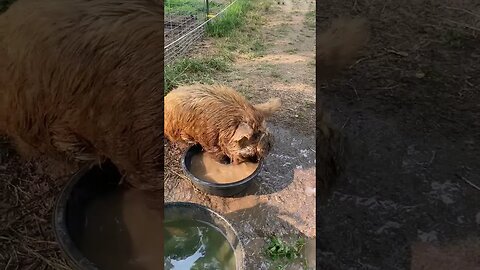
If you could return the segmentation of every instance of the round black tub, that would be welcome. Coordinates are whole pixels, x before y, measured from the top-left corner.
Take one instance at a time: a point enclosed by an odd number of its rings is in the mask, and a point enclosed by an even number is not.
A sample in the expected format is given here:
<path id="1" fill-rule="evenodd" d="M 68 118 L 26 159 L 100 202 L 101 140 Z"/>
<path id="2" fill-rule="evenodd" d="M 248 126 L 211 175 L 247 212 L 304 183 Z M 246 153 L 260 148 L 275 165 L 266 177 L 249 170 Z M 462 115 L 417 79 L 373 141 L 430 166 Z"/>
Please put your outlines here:
<path id="1" fill-rule="evenodd" d="M 183 155 L 181 162 L 182 168 L 185 174 L 197 188 L 201 190 L 206 193 L 218 196 L 229 197 L 240 194 L 244 191 L 254 182 L 258 175 L 261 171 L 263 166 L 263 160 L 260 160 L 256 169 L 251 175 L 239 181 L 232 183 L 225 184 L 215 183 L 210 182 L 199 178 L 192 174 L 190 170 L 191 166 L 192 157 L 196 154 L 202 152 L 202 147 L 199 145 L 193 145 L 186 150 Z"/>
<path id="2" fill-rule="evenodd" d="M 243 247 L 237 234 L 233 227 L 224 217 L 212 210 L 204 206 L 198 204 L 186 202 L 170 202 L 165 204 L 164 209 L 165 217 L 165 221 L 177 219 L 187 219 L 201 221 L 212 225 L 221 231 L 221 232 L 226 238 L 234 250 L 235 262 L 237 270 L 245 270 L 245 255 Z"/>

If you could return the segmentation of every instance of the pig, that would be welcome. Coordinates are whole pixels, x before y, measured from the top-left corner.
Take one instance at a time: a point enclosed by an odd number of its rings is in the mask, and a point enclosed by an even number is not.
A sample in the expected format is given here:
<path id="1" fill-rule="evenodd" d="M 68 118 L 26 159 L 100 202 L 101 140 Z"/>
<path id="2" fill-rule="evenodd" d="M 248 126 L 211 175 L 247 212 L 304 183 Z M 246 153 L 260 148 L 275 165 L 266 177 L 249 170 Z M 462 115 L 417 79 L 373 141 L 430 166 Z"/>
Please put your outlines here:
<path id="1" fill-rule="evenodd" d="M 257 162 L 267 156 L 272 148 L 274 139 L 266 125 L 266 119 L 280 109 L 281 103 L 280 98 L 273 98 L 264 103 L 252 105 L 245 98 L 232 88 L 224 85 L 209 85 L 196 84 L 178 87 L 167 94 L 164 99 L 165 107 L 164 121 L 166 138 L 170 141 L 184 146 L 196 144 L 200 144 L 205 152 L 218 162 L 238 164 L 246 161 Z"/>
<path id="2" fill-rule="evenodd" d="M 111 161 L 125 177 L 127 185 L 143 190 L 163 192 L 163 35 L 162 4 L 153 0 L 98 0 L 94 1 L 78 0 L 23 0 L 15 2 L 5 13 L 0 15 L 0 133 L 9 136 L 24 159 L 44 155 L 58 160 L 83 164 L 93 164 Z"/>

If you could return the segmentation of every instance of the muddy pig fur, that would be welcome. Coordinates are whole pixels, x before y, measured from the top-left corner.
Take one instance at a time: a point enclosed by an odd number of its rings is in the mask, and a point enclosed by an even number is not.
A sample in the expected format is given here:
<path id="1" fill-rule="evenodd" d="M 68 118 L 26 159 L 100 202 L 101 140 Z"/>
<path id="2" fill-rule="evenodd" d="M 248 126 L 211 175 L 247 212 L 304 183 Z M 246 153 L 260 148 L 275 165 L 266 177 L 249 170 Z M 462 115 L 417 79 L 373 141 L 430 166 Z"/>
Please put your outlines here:
<path id="1" fill-rule="evenodd" d="M 94 1 L 78 0 L 20 0 L 13 4 L 0 18 L 0 133 L 5 134 L 11 138 L 20 154 L 27 158 L 44 155 L 70 163 L 92 164 L 111 160 L 125 176 L 126 183 L 134 187 L 151 191 L 163 190 L 163 35 L 162 5 L 157 0 L 98 0 Z"/>
<path id="2" fill-rule="evenodd" d="M 330 25 L 326 30 L 317 32 L 317 44 L 316 75 L 318 80 L 323 81 L 330 79 L 337 75 L 345 68 L 353 64 L 361 54 L 363 47 L 368 43 L 370 32 L 366 21 L 362 18 L 353 18 L 341 17 L 332 21 Z M 328 199 L 338 178 L 341 176 L 346 166 L 346 153 L 348 153 L 348 146 L 347 141 L 343 134 L 331 122 L 329 115 L 324 106 L 328 101 L 321 102 L 317 99 L 316 110 L 316 133 L 317 161 L 319 164 L 317 172 L 317 185 L 319 189 L 321 202 L 325 203 Z"/>
<path id="3" fill-rule="evenodd" d="M 200 144 L 204 150 L 219 162 L 230 162 L 237 164 L 246 161 L 257 161 L 267 156 L 273 144 L 273 137 L 267 128 L 265 120 L 281 107 L 280 99 L 273 98 L 266 102 L 261 104 L 252 105 L 234 89 L 221 85 L 197 85 L 182 86 L 175 89 L 165 96 L 165 135 L 172 142 L 179 143 L 185 145 Z"/>

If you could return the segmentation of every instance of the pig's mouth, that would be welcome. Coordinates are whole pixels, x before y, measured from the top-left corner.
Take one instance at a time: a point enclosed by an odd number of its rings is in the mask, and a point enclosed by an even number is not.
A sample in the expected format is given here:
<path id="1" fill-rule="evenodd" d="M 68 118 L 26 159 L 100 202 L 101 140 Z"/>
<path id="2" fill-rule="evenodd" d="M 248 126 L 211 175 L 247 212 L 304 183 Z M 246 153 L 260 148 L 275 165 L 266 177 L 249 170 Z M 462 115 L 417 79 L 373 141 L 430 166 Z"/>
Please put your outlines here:
<path id="1" fill-rule="evenodd" d="M 253 156 L 251 156 L 246 159 L 246 161 L 254 163 L 256 163 L 260 162 L 261 158 L 257 155 Z"/>
<path id="2" fill-rule="evenodd" d="M 236 160 L 236 163 L 230 160 L 228 162 L 222 163 L 225 164 L 235 164 L 237 165 L 245 162 L 256 163 L 260 162 L 261 158 L 258 156 L 242 156 L 241 158 Z"/>

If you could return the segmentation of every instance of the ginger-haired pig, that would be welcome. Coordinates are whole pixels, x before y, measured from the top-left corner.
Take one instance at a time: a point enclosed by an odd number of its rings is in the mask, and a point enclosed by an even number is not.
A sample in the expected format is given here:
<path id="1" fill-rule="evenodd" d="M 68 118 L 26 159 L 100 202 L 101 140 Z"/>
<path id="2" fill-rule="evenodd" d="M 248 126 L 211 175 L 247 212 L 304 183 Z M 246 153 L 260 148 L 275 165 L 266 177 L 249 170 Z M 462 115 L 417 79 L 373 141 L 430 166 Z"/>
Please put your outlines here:
<path id="1" fill-rule="evenodd" d="M 163 34 L 162 5 L 155 0 L 98 0 L 94 1 L 76 0 L 21 0 L 16 2 L 4 13 L 0 15 L 0 133 L 10 136 L 22 156 L 29 158 L 38 154 L 50 156 L 68 162 L 92 163 L 111 160 L 120 171 L 126 175 L 126 182 L 140 189 L 163 190 Z"/>
<path id="2" fill-rule="evenodd" d="M 206 85 L 196 84 L 176 88 L 167 94 L 164 99 L 165 107 L 164 123 L 166 137 L 172 142 L 179 143 L 185 145 L 200 144 L 206 153 L 210 154 L 214 159 L 222 163 L 229 162 L 236 164 L 248 161 L 256 162 L 267 156 L 273 144 L 273 137 L 267 128 L 265 120 L 281 107 L 280 99 L 274 97 L 265 103 L 253 105 L 248 102 L 245 98 L 232 88 L 221 85 Z"/>

